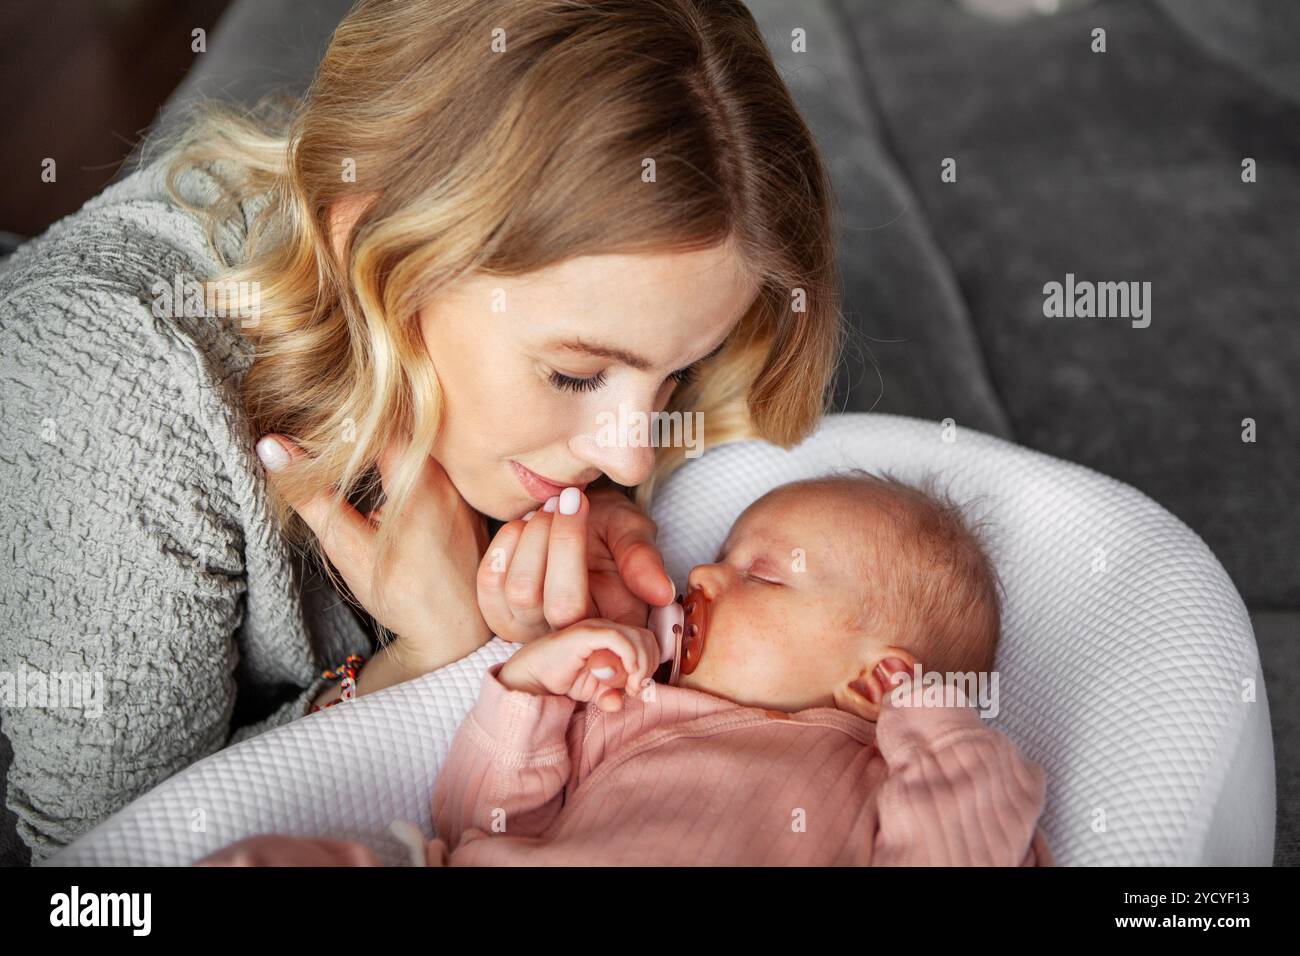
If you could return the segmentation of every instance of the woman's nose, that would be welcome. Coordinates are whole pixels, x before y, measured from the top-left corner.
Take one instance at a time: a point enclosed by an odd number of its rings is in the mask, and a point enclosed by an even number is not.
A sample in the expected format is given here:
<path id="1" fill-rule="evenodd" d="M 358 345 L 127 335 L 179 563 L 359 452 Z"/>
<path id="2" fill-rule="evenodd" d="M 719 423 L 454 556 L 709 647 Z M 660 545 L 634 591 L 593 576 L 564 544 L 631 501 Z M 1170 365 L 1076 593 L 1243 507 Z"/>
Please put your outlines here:
<path id="1" fill-rule="evenodd" d="M 644 436 L 653 436 L 653 429 L 645 428 L 635 430 L 619 423 L 618 413 L 610 413 L 610 421 L 599 423 L 596 433 L 576 436 L 570 442 L 570 450 L 578 458 L 608 475 L 613 480 L 622 485 L 632 487 L 640 484 L 649 478 L 654 468 L 656 446 Z"/>

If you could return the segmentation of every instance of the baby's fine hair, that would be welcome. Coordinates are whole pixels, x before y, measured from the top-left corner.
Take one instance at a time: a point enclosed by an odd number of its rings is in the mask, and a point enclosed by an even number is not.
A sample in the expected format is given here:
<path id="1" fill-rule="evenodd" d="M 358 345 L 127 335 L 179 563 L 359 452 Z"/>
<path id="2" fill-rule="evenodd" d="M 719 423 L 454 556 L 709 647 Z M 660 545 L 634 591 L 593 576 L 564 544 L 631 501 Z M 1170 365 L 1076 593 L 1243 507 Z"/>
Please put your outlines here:
<path id="1" fill-rule="evenodd" d="M 888 628 L 894 636 L 889 641 L 913 652 L 927 672 L 991 672 L 1001 632 L 1002 585 L 984 544 L 989 522 L 969 517 L 970 504 L 964 507 L 939 487 L 939 475 L 929 472 L 913 485 L 883 471 L 875 474 L 860 468 L 838 470 L 809 482 L 835 485 L 860 495 L 878 518 L 873 550 L 863 555 L 863 563 L 872 570 L 873 580 L 864 580 L 863 606 L 851 625 L 865 629 Z"/>

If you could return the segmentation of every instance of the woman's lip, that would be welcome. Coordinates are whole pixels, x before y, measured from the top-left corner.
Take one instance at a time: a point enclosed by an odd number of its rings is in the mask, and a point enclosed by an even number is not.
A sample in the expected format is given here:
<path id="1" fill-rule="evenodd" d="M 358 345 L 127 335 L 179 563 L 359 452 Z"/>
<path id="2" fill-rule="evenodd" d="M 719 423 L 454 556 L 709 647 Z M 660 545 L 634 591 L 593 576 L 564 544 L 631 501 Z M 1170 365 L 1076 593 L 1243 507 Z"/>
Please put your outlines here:
<path id="1" fill-rule="evenodd" d="M 536 501 L 543 503 L 552 497 L 559 495 L 565 487 L 577 487 L 582 491 L 590 482 L 577 483 L 573 485 L 565 485 L 557 483 L 541 476 L 512 459 L 511 464 L 514 468 L 521 484 L 527 494 Z"/>

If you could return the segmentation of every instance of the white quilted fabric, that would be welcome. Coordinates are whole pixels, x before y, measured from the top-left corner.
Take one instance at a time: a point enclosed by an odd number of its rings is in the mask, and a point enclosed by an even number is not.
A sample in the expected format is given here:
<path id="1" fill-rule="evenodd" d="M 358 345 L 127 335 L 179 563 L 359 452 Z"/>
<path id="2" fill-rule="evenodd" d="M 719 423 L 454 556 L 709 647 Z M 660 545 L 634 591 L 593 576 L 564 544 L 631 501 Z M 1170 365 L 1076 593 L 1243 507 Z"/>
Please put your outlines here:
<path id="1" fill-rule="evenodd" d="M 669 572 L 681 591 L 690 567 L 712 558 L 731 523 L 748 504 L 776 485 L 846 466 L 888 470 L 906 481 L 936 469 L 959 502 L 978 499 L 979 511 L 993 522 L 993 555 L 1008 593 L 999 660 L 1001 713 L 993 722 L 1048 772 L 1049 785 L 1044 830 L 1060 864 L 1268 864 L 1272 860 L 1275 793 L 1267 702 L 1249 618 L 1228 576 L 1196 534 L 1140 492 L 1105 476 L 979 433 L 957 429 L 952 442 L 938 423 L 878 414 L 829 415 L 815 436 L 791 452 L 758 441 L 720 447 L 686 464 L 663 488 L 652 509 Z M 433 674 L 295 722 L 204 759 L 140 798 L 49 861 L 53 865 L 183 864 L 251 833 L 271 831 L 353 838 L 372 846 L 386 863 L 405 863 L 407 852 L 387 831 L 391 820 L 409 818 L 431 835 L 430 796 L 454 729 L 472 704 L 484 669 L 508 656 L 514 646 L 496 639 L 471 656 Z M 345 775 L 333 768 L 343 754 L 352 766 Z"/>

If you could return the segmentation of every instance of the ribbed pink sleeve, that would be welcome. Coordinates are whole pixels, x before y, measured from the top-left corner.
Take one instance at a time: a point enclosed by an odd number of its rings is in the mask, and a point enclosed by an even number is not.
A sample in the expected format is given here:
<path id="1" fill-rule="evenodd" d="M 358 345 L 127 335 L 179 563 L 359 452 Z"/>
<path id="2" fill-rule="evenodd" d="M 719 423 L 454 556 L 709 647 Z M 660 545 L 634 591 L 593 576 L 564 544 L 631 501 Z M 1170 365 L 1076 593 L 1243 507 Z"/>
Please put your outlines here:
<path id="1" fill-rule="evenodd" d="M 872 864 L 885 866 L 990 866 L 1053 865 L 1053 860 L 1037 823 L 1044 807 L 1046 775 L 1042 769 L 1025 758 L 1009 738 L 988 726 L 958 691 L 959 707 L 887 706 L 877 724 L 877 743 L 889 771 L 878 792 L 878 829 L 873 843 Z"/>
<path id="2" fill-rule="evenodd" d="M 552 821 L 562 805 L 561 795 L 573 765 L 566 745 L 566 734 L 576 703 L 567 697 L 534 695 L 506 688 L 496 677 L 502 665 L 495 665 L 486 673 L 476 703 L 456 733 L 433 795 L 432 810 L 438 838 L 452 851 L 457 847 L 468 829 L 526 837 L 540 833 Z"/>

